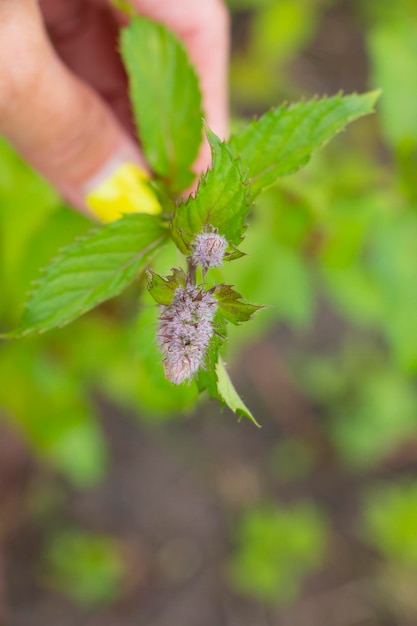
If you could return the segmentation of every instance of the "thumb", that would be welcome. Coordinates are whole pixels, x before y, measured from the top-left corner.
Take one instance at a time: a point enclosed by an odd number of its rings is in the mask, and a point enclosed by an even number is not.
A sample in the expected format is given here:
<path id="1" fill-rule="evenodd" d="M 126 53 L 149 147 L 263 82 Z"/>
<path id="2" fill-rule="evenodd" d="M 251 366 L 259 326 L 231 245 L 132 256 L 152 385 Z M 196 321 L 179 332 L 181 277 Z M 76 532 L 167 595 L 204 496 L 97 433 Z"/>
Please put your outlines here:
<path id="1" fill-rule="evenodd" d="M 103 221 L 117 219 L 121 213 L 137 211 L 156 213 L 161 208 L 146 183 L 147 178 L 145 161 L 136 146 L 119 124 L 108 107 L 92 90 L 73 75 L 56 56 L 48 40 L 37 4 L 34 0 L 10 0 L 0 3 L 0 132 L 13 144 L 23 157 L 43 175 L 78 209 L 94 214 Z"/>

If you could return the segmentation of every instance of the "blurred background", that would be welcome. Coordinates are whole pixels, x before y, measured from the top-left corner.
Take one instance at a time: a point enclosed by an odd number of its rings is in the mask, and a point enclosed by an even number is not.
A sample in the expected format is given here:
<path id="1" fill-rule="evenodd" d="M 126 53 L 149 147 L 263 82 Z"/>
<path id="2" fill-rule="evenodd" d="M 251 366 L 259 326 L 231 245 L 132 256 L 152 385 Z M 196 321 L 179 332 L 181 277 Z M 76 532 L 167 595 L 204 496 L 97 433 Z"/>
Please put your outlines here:
<path id="1" fill-rule="evenodd" d="M 378 114 L 354 123 L 298 174 L 285 179 L 262 195 L 243 247 L 249 256 L 229 266 L 224 276 L 250 301 L 271 306 L 242 328 L 232 329 L 228 364 L 237 387 L 263 427 L 259 430 L 211 402 L 197 404 L 194 386 L 175 388 L 164 381 L 153 336 L 157 311 L 144 296 L 138 309 L 137 286 L 62 330 L 0 345 L 0 624 L 18 626 L 416 626 L 417 615 L 417 279 L 417 2 L 410 0 L 229 0 L 233 21 L 231 96 L 235 124 L 286 100 L 382 87 Z M 86 219 L 63 207 L 55 192 L 30 171 L 4 143 L 0 143 L 0 329 L 16 326 L 29 284 L 59 248 L 92 227 Z M 164 270 L 177 262 L 168 249 L 157 261 Z"/>

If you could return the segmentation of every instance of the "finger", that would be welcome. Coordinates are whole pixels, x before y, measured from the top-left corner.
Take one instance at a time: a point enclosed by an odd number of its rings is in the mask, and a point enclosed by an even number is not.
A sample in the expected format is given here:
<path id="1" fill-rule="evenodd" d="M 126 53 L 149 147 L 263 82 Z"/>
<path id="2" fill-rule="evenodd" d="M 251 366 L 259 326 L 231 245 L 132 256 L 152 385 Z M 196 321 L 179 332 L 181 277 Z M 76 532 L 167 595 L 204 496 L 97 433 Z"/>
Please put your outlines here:
<path id="1" fill-rule="evenodd" d="M 137 163 L 144 171 L 145 167 L 143 158 L 108 108 L 93 91 L 74 76 L 55 55 L 44 30 L 38 6 L 34 0 L 3 0 L 0 4 L 1 37 L 0 42 L 0 130 L 27 160 L 79 208 L 87 210 L 89 196 L 116 175 L 117 181 L 116 188 L 126 186 L 126 175 L 120 183 L 120 169 L 128 162 Z M 120 216 L 120 207 L 114 216 L 115 189 L 113 184 L 111 206 L 100 216 L 107 220 Z M 135 205 L 127 204 L 122 211 L 135 210 Z"/>
<path id="2" fill-rule="evenodd" d="M 175 32 L 184 43 L 199 75 L 203 98 L 203 106 L 207 124 L 215 133 L 224 139 L 228 134 L 228 80 L 229 36 L 229 16 L 224 4 L 219 0 L 178 0 L 174 2 L 170 0 L 131 0 L 132 4 L 139 13 L 162 23 Z M 209 162 L 210 152 L 206 142 L 195 166 L 201 169 Z"/>
<path id="3" fill-rule="evenodd" d="M 135 136 L 133 118 L 127 94 L 127 78 L 118 50 L 119 29 L 113 13 L 107 6 L 83 0 L 40 0 L 40 5 L 49 37 L 56 51 L 65 64 L 80 78 L 94 89 L 111 108 L 119 120 L 132 136 Z"/>

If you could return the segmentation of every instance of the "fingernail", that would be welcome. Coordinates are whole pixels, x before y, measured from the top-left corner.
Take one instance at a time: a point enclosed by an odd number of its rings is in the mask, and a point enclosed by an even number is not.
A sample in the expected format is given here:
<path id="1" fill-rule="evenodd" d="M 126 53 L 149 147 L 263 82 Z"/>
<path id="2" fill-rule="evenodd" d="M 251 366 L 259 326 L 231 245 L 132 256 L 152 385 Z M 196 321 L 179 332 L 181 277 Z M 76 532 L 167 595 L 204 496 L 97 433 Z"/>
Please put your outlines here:
<path id="1" fill-rule="evenodd" d="M 150 174 L 136 164 L 131 162 L 119 163 L 110 165 L 89 183 L 86 191 L 85 202 L 89 210 L 103 223 L 112 222 L 129 213 L 138 213 L 157 214 L 161 212 L 162 208 L 155 194 L 149 184 Z"/>

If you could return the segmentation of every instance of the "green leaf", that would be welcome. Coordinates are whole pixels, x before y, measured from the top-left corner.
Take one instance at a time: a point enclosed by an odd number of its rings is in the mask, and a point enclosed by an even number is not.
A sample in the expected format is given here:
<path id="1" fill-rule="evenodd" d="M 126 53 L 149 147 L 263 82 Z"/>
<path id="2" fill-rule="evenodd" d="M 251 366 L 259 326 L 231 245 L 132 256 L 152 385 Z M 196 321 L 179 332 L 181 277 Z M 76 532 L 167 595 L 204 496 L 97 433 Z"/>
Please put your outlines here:
<path id="1" fill-rule="evenodd" d="M 229 144 L 234 155 L 240 156 L 243 171 L 248 173 L 251 183 L 252 193 L 257 194 L 265 187 L 274 183 L 276 179 L 294 173 L 308 162 L 313 152 L 326 143 L 352 121 L 364 115 L 371 113 L 379 96 L 379 90 L 360 95 L 354 94 L 347 96 L 337 95 L 330 98 L 315 99 L 305 102 L 300 102 L 290 106 L 284 105 L 263 115 L 260 119 L 254 121 L 232 137 Z"/>
<path id="2" fill-rule="evenodd" d="M 61 253 L 46 269 L 26 307 L 20 327 L 7 336 L 12 337 L 63 326 L 104 301 L 118 294 L 134 280 L 154 250 L 160 246 L 166 238 L 166 231 L 157 219 L 152 216 L 143 214 L 132 214 L 97 230 L 64 249 Z"/>
<path id="3" fill-rule="evenodd" d="M 217 390 L 219 399 L 231 409 L 235 413 L 239 416 L 249 418 L 256 426 L 261 427 L 239 396 L 230 379 L 223 361 L 220 356 L 216 366 L 217 384 Z"/>
<path id="4" fill-rule="evenodd" d="M 172 273 L 169 277 L 165 278 L 156 273 L 151 270 L 147 270 L 148 282 L 148 291 L 157 303 L 163 305 L 168 305 L 172 302 L 176 289 L 181 286 L 185 287 L 187 280 L 186 275 L 182 269 L 173 268 Z"/>
<path id="5" fill-rule="evenodd" d="M 242 173 L 239 161 L 233 157 L 226 143 L 222 142 L 211 131 L 207 130 L 207 135 L 212 148 L 213 158 L 213 167 L 202 177 L 195 197 L 191 196 L 177 207 L 172 224 L 172 237 L 184 254 L 190 253 L 190 245 L 196 234 L 201 233 L 205 227 L 211 226 L 217 229 L 220 234 L 224 235 L 230 245 L 238 245 L 241 241 L 246 227 L 245 220 L 250 207 L 250 197 L 248 184 Z"/>
<path id="6" fill-rule="evenodd" d="M 224 261 L 232 261 L 237 260 L 246 256 L 246 253 L 243 252 L 233 246 L 231 246 L 231 252 L 226 253 L 225 258 L 224 256 Z"/>
<path id="7" fill-rule="evenodd" d="M 163 26 L 143 17 L 136 17 L 122 33 L 121 42 L 121 51 L 129 76 L 131 100 L 143 150 L 148 161 L 157 175 L 163 178 L 173 192 L 179 192 L 188 187 L 194 177 L 189 168 L 196 158 L 202 138 L 202 119 L 201 96 L 196 73 L 188 58 L 183 46 L 170 31 Z"/>
<path id="8" fill-rule="evenodd" d="M 215 286 L 214 295 L 218 302 L 219 309 L 220 311 L 226 319 L 235 325 L 239 325 L 243 322 L 250 320 L 255 312 L 264 307 L 253 305 L 241 299 L 243 297 L 229 285 L 224 285 Z"/>
<path id="9" fill-rule="evenodd" d="M 239 416 L 249 418 L 255 425 L 259 425 L 252 414 L 243 402 L 237 393 L 229 377 L 220 353 L 226 337 L 227 323 L 225 318 L 219 310 L 216 314 L 214 324 L 216 329 L 216 333 L 212 338 L 206 359 L 205 368 L 200 370 L 197 377 L 197 385 L 200 392 L 207 390 L 210 397 L 218 400 L 223 404 L 227 405 L 231 410 Z"/>
<path id="10" fill-rule="evenodd" d="M 227 324 L 226 320 L 219 310 L 216 313 L 214 320 L 214 326 L 215 332 L 210 342 L 205 361 L 205 367 L 200 369 L 196 379 L 199 391 L 201 392 L 207 390 L 211 398 L 219 399 L 217 391 L 217 382 L 216 365 L 218 361 L 220 352 L 225 342 L 227 334 Z"/>

